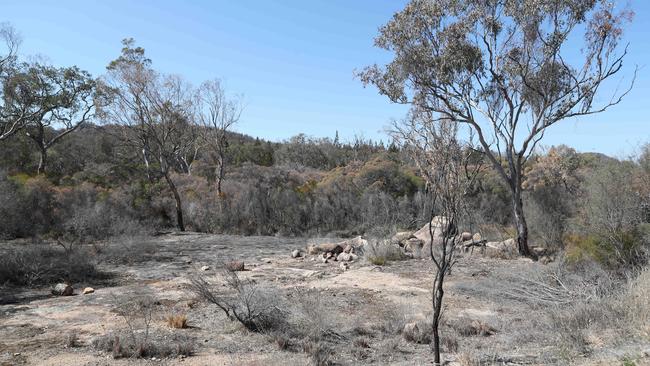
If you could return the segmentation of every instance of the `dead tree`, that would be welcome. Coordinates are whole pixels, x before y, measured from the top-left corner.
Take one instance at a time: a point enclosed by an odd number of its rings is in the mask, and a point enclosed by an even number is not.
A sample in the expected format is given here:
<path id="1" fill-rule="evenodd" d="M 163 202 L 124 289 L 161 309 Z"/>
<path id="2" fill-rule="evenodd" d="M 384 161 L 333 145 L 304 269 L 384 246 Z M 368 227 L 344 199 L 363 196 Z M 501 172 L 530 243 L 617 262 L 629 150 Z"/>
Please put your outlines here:
<path id="1" fill-rule="evenodd" d="M 480 166 L 476 165 L 470 172 L 468 163 L 474 150 L 462 145 L 457 138 L 459 125 L 456 121 L 443 118 L 436 118 L 429 110 L 413 108 L 403 123 L 394 125 L 393 135 L 406 151 L 410 153 L 426 183 L 431 201 L 431 212 L 429 230 L 431 242 L 429 254 L 435 266 L 432 288 L 433 296 L 432 300 L 433 316 L 432 324 L 434 361 L 436 365 L 440 365 L 440 346 L 439 323 L 442 315 L 445 276 L 449 274 L 455 261 L 456 244 L 461 243 L 458 228 L 465 222 L 467 210 L 465 196 Z M 441 232 L 435 234 L 434 219 L 437 215 Z"/>

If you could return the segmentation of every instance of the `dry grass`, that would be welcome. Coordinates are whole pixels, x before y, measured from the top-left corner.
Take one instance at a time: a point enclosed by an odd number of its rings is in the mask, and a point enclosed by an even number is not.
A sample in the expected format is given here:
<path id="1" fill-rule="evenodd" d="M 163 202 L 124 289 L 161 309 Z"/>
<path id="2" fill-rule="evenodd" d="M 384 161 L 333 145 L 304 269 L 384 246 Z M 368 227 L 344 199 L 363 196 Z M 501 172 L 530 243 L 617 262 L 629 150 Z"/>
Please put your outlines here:
<path id="1" fill-rule="evenodd" d="M 481 364 L 480 358 L 477 357 L 477 356 L 470 352 L 462 352 L 458 357 L 457 361 L 460 366 L 480 366 Z"/>
<path id="2" fill-rule="evenodd" d="M 648 309 L 650 302 L 650 267 L 646 267 L 641 271 L 637 277 L 629 281 L 625 290 L 620 299 L 619 304 L 626 315 L 626 319 L 629 326 L 645 337 L 650 337 L 650 312 Z"/>
<path id="3" fill-rule="evenodd" d="M 166 324 L 170 327 L 172 328 L 179 329 L 184 329 L 188 327 L 188 317 L 184 314 L 169 314 L 165 319 Z"/>

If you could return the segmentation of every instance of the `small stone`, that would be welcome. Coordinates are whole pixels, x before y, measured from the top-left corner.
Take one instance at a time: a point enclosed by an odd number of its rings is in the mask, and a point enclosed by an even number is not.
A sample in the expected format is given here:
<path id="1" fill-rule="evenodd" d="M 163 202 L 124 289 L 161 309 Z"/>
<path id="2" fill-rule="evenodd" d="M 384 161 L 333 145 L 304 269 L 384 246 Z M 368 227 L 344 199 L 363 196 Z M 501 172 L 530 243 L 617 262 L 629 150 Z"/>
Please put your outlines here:
<path id="1" fill-rule="evenodd" d="M 208 271 L 210 270 L 210 266 L 205 265 L 201 267 L 201 270 L 204 271 Z"/>
<path id="2" fill-rule="evenodd" d="M 83 289 L 82 293 L 85 295 L 87 294 L 91 294 L 95 292 L 94 288 L 91 287 L 87 287 Z"/>
<path id="3" fill-rule="evenodd" d="M 344 271 L 345 271 L 349 269 L 349 264 L 346 262 L 340 262 L 342 263 L 338 266 Z"/>
<path id="4" fill-rule="evenodd" d="M 479 242 L 483 239 L 482 238 L 480 233 L 476 233 L 472 236 L 472 240 L 475 242 Z"/>
<path id="5" fill-rule="evenodd" d="M 301 252 L 297 249 L 292 251 L 291 256 L 292 258 L 296 258 L 301 257 Z"/>
<path id="6" fill-rule="evenodd" d="M 186 260 L 185 263 L 188 264 L 192 264 L 192 260 L 190 259 L 191 260 Z"/>

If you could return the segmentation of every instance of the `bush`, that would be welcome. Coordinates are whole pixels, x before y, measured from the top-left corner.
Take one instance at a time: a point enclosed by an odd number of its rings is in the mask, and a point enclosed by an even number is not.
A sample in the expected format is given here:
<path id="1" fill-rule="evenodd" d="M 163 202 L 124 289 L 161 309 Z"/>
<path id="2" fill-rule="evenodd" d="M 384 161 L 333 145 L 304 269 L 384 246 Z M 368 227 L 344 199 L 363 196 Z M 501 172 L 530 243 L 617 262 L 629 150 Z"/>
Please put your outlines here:
<path id="1" fill-rule="evenodd" d="M 105 275 L 97 270 L 91 255 L 88 251 L 76 247 L 65 249 L 44 244 L 33 244 L 7 247 L 0 257 L 0 284 L 29 287 L 47 285 L 59 282 L 77 283 L 105 277 Z"/>
<path id="2" fill-rule="evenodd" d="M 195 276 L 190 279 L 191 283 L 190 288 L 194 293 L 204 300 L 215 305 L 232 321 L 237 321 L 247 329 L 254 332 L 268 332 L 287 327 L 286 312 L 281 305 L 281 300 L 276 289 L 260 287 L 250 280 L 241 280 L 235 271 L 222 270 L 222 277 L 229 292 L 223 291 L 216 286 L 206 281 L 203 277 Z"/>

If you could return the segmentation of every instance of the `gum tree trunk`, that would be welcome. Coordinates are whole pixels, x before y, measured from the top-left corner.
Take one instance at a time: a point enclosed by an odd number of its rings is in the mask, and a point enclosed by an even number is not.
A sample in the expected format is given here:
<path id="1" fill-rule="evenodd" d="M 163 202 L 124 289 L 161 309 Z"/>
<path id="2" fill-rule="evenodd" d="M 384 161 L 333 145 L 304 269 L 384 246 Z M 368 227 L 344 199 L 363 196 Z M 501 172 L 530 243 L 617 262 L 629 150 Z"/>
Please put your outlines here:
<path id="1" fill-rule="evenodd" d="M 182 206 L 181 198 L 176 186 L 173 181 L 170 177 L 168 173 L 165 173 L 164 176 L 167 183 L 169 187 L 172 191 L 175 201 L 175 205 L 177 217 L 177 226 L 181 232 L 185 231 L 184 221 L 183 217 Z"/>

